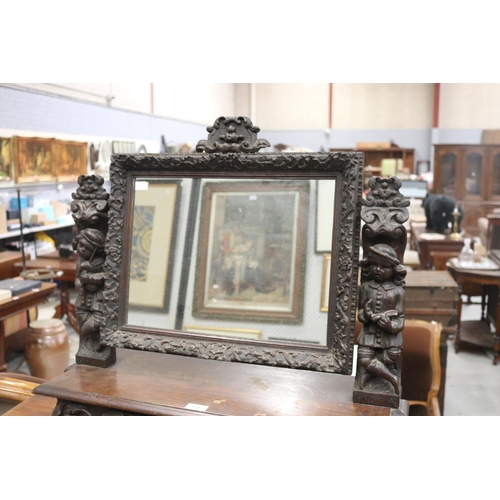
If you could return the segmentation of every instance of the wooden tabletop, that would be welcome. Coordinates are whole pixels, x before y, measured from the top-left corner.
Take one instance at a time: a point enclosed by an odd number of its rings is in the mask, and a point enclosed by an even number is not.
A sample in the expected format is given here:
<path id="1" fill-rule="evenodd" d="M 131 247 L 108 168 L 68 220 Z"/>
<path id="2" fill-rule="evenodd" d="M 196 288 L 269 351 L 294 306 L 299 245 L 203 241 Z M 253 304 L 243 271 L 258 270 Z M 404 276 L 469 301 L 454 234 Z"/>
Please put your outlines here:
<path id="1" fill-rule="evenodd" d="M 63 273 L 58 279 L 65 281 L 75 281 L 76 275 L 76 267 L 77 261 L 72 258 L 66 258 L 42 257 L 27 261 L 25 266 L 27 270 L 36 269 L 51 269 L 55 271 L 62 271 Z M 20 273 L 23 269 L 23 265 L 20 261 L 14 264 L 14 268 Z"/>
<path id="2" fill-rule="evenodd" d="M 94 405 L 118 411 L 147 415 L 230 415 L 238 416 L 291 415 L 309 416 L 316 415 L 383 416 L 404 414 L 405 410 L 352 403 L 354 377 L 350 376 L 284 368 L 209 360 L 149 352 L 117 349 L 117 362 L 109 368 L 76 365 L 63 374 L 35 388 L 36 394 L 85 405 Z M 406 408 L 407 403 L 403 400 L 400 408 Z"/>
<path id="3" fill-rule="evenodd" d="M 42 282 L 40 286 L 27 292 L 14 296 L 7 301 L 0 303 L 0 321 L 18 313 L 28 309 L 44 301 L 48 295 L 50 295 L 57 287 L 56 283 Z"/>
<path id="4" fill-rule="evenodd" d="M 500 270 L 486 270 L 465 268 L 456 265 L 451 261 L 447 261 L 447 270 L 456 282 L 460 284 L 463 284 L 467 282 L 478 283 L 484 285 L 500 285 Z"/>
<path id="5" fill-rule="evenodd" d="M 58 286 L 54 283 L 42 282 L 40 287 L 15 296 L 8 300 L 0 303 L 0 371 L 4 371 L 7 370 L 7 365 L 5 361 L 5 333 L 2 321 L 8 318 L 28 310 L 33 307 L 43 302 Z"/>

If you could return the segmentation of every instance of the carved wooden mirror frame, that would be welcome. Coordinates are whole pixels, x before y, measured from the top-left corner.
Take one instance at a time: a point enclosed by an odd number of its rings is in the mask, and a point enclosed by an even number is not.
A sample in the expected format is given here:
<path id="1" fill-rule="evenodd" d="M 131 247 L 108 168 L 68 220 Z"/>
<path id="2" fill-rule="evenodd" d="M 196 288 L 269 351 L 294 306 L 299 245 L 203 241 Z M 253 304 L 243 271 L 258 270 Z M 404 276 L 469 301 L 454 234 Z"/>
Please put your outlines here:
<path id="1" fill-rule="evenodd" d="M 97 176 L 82 176 L 79 181 L 81 187 L 74 196 L 73 210 L 78 229 L 92 226 L 92 211 L 98 211 L 102 232 L 107 231 L 105 247 L 103 310 L 81 341 L 77 363 L 107 366 L 115 361 L 114 348 L 126 348 L 226 361 L 233 361 L 347 374 L 352 372 L 355 319 L 357 305 L 358 267 L 363 161 L 363 153 L 258 153 L 260 148 L 269 146 L 268 141 L 257 139 L 258 129 L 246 117 L 226 118 L 221 116 L 209 130 L 209 140 L 200 141 L 195 154 L 125 154 L 113 155 L 110 170 L 111 191 L 108 201 L 102 191 L 102 179 Z M 121 265 L 126 262 L 127 242 L 130 237 L 134 180 L 143 177 L 167 180 L 183 178 L 208 178 L 286 180 L 312 180 L 335 179 L 335 192 L 330 285 L 330 295 L 325 346 L 308 345 L 304 343 L 236 338 L 225 338 L 215 335 L 190 333 L 178 330 L 166 330 L 126 325 L 127 270 Z M 91 208 L 93 196 L 97 196 L 102 204 L 97 208 Z M 109 219 L 107 228 L 101 223 L 107 212 Z"/>

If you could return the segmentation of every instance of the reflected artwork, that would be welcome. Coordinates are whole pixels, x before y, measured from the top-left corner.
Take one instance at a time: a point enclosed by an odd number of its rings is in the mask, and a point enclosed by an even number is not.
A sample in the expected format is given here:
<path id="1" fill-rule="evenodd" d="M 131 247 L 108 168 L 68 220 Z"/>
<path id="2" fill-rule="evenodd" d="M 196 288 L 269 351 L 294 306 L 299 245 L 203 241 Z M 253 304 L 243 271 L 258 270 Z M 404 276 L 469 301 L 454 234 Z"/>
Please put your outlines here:
<path id="1" fill-rule="evenodd" d="M 237 319 L 293 320 L 300 321 L 302 312 L 305 238 L 304 232 L 307 216 L 309 186 L 308 181 L 277 182 L 261 181 L 206 183 L 204 188 L 198 259 L 201 276 L 196 282 L 194 315 L 228 315 Z"/>
<path id="2" fill-rule="evenodd" d="M 179 181 L 169 181 L 165 182 L 143 179 L 139 179 L 136 183 L 133 212 L 133 221 L 130 239 L 129 283 L 128 302 L 132 310 L 152 310 L 158 312 L 168 313 L 171 293 L 171 275 L 181 189 Z"/>

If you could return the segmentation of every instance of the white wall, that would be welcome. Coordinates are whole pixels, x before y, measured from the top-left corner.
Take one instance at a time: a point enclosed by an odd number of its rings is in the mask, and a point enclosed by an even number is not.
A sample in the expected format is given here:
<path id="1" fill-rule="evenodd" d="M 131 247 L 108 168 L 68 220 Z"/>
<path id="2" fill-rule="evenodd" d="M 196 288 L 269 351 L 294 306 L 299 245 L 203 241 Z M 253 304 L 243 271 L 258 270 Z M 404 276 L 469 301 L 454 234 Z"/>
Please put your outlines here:
<path id="1" fill-rule="evenodd" d="M 193 82 L 187 83 L 167 82 L 163 83 L 133 83 L 28 83 L 5 84 L 11 87 L 39 92 L 50 95 L 69 98 L 118 109 L 149 114 L 154 110 L 154 115 L 167 118 L 200 124 L 207 126 L 212 124 L 217 117 L 225 115 L 232 116 L 236 113 L 235 108 L 235 83 L 209 83 Z"/>
<path id="2" fill-rule="evenodd" d="M 281 84 L 261 83 L 256 85 L 256 115 L 254 123 L 262 129 L 277 130 L 314 130 L 327 128 L 329 113 L 328 107 L 329 99 L 329 83 L 304 84 L 292 83 Z"/>
<path id="3" fill-rule="evenodd" d="M 500 129 L 500 84 L 496 83 L 445 83 L 441 85 L 440 101 L 439 128 L 450 129 Z"/>
<path id="4" fill-rule="evenodd" d="M 408 83 L 402 84 L 397 83 L 355 84 L 333 84 L 333 129 L 423 129 L 432 127 L 433 105 L 433 84 Z"/>
<path id="5" fill-rule="evenodd" d="M 201 124 L 206 126 L 212 125 L 218 116 L 235 116 L 235 83 L 180 83 L 174 82 L 172 83 L 154 83 L 154 106 L 156 115 Z"/>

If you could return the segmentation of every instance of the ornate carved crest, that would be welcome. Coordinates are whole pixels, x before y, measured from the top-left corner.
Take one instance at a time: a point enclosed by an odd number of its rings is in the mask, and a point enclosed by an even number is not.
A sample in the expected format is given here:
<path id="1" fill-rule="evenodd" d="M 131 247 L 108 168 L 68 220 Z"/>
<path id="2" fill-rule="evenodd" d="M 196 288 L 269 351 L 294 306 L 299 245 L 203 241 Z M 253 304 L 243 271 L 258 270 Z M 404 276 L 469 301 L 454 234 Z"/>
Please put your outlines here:
<path id="1" fill-rule="evenodd" d="M 261 148 L 270 147 L 270 143 L 266 140 L 257 138 L 257 134 L 260 130 L 259 127 L 253 125 L 250 119 L 246 117 L 241 116 L 237 117 L 220 117 L 216 119 L 213 126 L 206 127 L 210 137 L 206 140 L 200 140 L 196 147 L 196 152 L 219 153 L 233 152 L 242 153 L 251 153 L 258 152 Z"/>
<path id="2" fill-rule="evenodd" d="M 369 182 L 370 191 L 362 201 L 362 209 L 361 216 L 365 224 L 363 228 L 363 249 L 366 254 L 371 246 L 376 243 L 386 243 L 395 249 L 399 259 L 402 262 L 407 240 L 407 233 L 403 224 L 409 219 L 408 207 L 410 203 L 409 199 L 403 197 L 399 191 L 402 183 L 400 179 L 396 177 L 385 178 L 377 177 L 372 177 Z"/>

